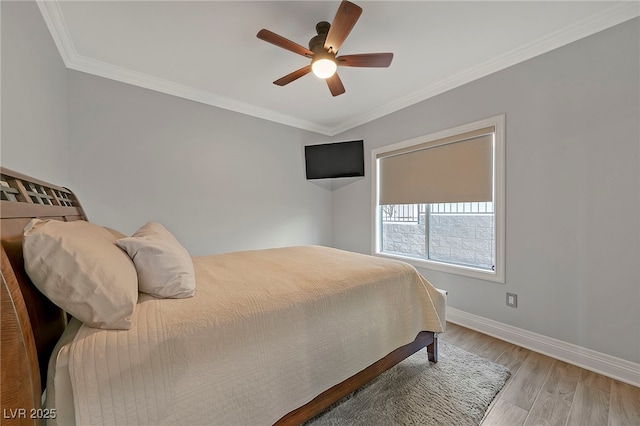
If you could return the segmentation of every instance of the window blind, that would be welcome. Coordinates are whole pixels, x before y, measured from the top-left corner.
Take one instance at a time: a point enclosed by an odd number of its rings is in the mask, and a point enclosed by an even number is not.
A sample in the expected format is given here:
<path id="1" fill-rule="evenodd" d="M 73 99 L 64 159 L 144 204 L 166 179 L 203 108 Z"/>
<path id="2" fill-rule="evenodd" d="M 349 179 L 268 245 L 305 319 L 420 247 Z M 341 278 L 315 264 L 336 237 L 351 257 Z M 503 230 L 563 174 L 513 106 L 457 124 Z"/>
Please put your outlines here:
<path id="1" fill-rule="evenodd" d="M 378 154 L 379 180 L 379 205 L 491 201 L 493 193 L 493 140 L 495 129 L 494 126 L 466 133 L 387 152 Z"/>

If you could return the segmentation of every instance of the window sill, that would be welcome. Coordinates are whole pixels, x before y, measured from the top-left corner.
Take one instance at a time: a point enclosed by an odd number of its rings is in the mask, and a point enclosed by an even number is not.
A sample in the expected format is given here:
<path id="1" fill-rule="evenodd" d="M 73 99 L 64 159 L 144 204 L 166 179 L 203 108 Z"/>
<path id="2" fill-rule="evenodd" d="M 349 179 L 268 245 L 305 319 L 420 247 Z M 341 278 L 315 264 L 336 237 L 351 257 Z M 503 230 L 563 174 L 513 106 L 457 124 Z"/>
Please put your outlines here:
<path id="1" fill-rule="evenodd" d="M 403 261 L 410 264 L 415 267 L 439 271 L 442 272 L 469 277 L 486 281 L 490 281 L 504 284 L 504 273 L 501 273 L 499 270 L 491 271 L 460 265 L 449 264 L 425 259 L 421 259 L 413 257 L 381 252 L 374 252 L 375 256 Z"/>

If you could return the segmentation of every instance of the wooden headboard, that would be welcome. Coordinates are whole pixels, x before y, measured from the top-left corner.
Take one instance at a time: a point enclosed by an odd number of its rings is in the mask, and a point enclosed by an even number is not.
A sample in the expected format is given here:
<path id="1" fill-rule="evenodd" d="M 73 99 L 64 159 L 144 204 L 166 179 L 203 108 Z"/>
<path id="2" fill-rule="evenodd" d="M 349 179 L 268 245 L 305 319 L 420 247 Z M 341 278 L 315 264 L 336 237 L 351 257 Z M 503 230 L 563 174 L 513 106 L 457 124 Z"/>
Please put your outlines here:
<path id="1" fill-rule="evenodd" d="M 66 325 L 66 314 L 37 290 L 25 272 L 22 251 L 22 236 L 25 225 L 33 218 L 55 219 L 64 221 L 87 220 L 86 216 L 74 194 L 66 188 L 59 187 L 4 168 L 0 168 L 0 199 L 1 273 L 2 283 L 0 303 L 1 316 L 0 339 L 0 360 L 1 376 L 0 380 L 1 406 L 7 416 L 3 416 L 2 424 L 36 423 L 36 419 L 29 419 L 29 409 L 41 407 L 41 396 L 46 380 L 48 362 L 54 347 Z M 18 415 L 12 417 L 10 410 L 26 409 L 26 419 Z"/>

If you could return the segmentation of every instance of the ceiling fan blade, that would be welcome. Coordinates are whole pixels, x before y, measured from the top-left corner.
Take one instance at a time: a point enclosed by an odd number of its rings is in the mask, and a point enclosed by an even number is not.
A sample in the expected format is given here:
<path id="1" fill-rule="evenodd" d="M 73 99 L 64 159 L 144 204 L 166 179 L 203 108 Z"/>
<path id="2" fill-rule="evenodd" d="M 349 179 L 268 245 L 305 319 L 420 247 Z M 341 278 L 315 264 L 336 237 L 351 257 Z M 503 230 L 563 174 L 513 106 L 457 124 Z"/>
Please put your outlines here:
<path id="1" fill-rule="evenodd" d="M 362 12 L 362 8 L 348 1 L 343 0 L 332 23 L 327 35 L 324 46 L 325 50 L 330 50 L 331 53 L 336 53 L 343 43 L 358 20 Z"/>
<path id="2" fill-rule="evenodd" d="M 393 53 L 369 53 L 365 54 L 359 54 L 347 55 L 336 57 L 337 64 L 340 66 L 361 67 L 389 67 L 393 58 Z"/>
<path id="3" fill-rule="evenodd" d="M 283 86 L 290 83 L 307 74 L 311 71 L 311 65 L 308 65 L 295 71 L 273 82 L 275 85 Z"/>
<path id="4" fill-rule="evenodd" d="M 345 93 L 345 89 L 342 82 L 337 73 L 336 72 L 333 76 L 326 79 L 329 88 L 331 92 L 331 93 L 334 97 L 342 94 Z"/>
<path id="5" fill-rule="evenodd" d="M 277 46 L 298 54 L 309 58 L 313 57 L 313 52 L 310 50 L 296 43 L 277 34 L 265 29 L 261 29 L 257 34 L 257 37 L 260 39 L 273 44 Z"/>

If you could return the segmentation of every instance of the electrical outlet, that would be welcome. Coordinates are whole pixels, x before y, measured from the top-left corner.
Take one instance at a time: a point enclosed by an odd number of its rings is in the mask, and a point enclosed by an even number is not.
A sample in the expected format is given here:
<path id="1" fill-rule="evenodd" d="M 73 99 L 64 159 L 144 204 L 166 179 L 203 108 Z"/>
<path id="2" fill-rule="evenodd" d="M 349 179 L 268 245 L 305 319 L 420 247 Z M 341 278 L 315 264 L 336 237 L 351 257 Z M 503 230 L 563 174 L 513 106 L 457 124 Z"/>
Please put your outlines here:
<path id="1" fill-rule="evenodd" d="M 511 293 L 507 293 L 506 296 L 506 305 L 512 307 L 517 308 L 517 294 Z"/>

